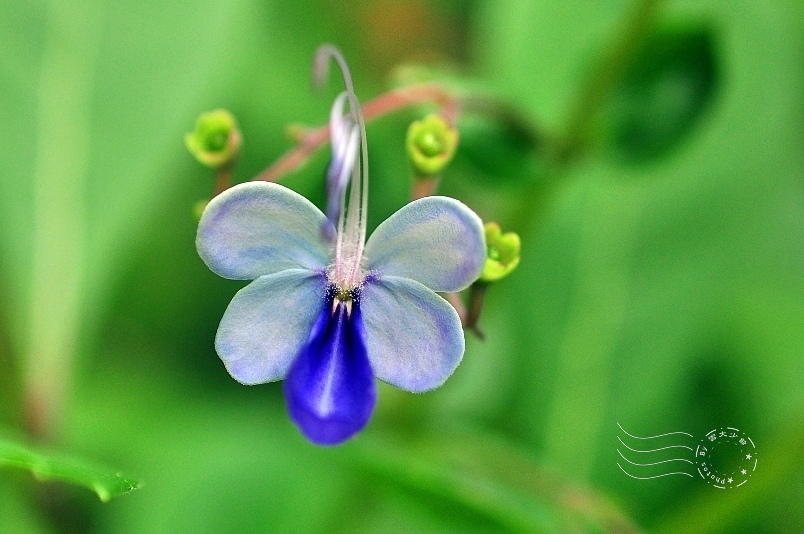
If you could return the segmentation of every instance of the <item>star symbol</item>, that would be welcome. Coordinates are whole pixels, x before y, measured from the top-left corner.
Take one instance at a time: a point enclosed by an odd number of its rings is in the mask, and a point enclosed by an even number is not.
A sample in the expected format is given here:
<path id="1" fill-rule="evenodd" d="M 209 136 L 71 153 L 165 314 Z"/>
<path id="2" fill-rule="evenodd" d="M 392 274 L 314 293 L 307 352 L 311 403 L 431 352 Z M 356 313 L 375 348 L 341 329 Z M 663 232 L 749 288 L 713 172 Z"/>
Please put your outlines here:
<path id="1" fill-rule="evenodd" d="M 750 460 L 752 457 L 752 456 L 750 453 L 746 455 L 746 459 Z"/>
<path id="2" fill-rule="evenodd" d="M 747 472 L 744 468 L 743 470 L 742 468 L 741 473 L 743 475 L 747 474 Z"/>
<path id="3" fill-rule="evenodd" d="M 732 483 L 733 481 L 733 480 L 731 477 L 727 479 L 728 484 L 729 483 Z"/>

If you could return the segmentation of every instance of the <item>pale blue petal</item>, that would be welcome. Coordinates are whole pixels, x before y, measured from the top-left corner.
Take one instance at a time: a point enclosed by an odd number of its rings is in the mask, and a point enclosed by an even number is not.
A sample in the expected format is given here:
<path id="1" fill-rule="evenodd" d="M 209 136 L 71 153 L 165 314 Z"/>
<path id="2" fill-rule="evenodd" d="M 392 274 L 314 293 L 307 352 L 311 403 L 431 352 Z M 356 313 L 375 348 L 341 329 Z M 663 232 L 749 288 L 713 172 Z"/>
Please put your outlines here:
<path id="1" fill-rule="evenodd" d="M 416 281 L 399 277 L 384 276 L 370 279 L 364 284 L 359 298 L 366 335 L 368 357 L 376 377 L 399 388 L 413 392 L 423 392 L 439 387 L 452 373 L 461 361 L 464 350 L 464 339 L 459 316 L 451 305 L 435 293 Z"/>
<path id="2" fill-rule="evenodd" d="M 243 384 L 257 384 L 279 380 L 284 378 L 292 362 L 309 338 L 312 327 L 326 302 L 325 297 L 327 284 L 325 274 L 301 269 L 292 269 L 260 277 L 239 291 L 232 300 L 222 318 L 216 336 L 215 347 L 231 376 Z"/>
<path id="3" fill-rule="evenodd" d="M 479 217 L 463 203 L 447 197 L 427 197 L 408 204 L 396 212 L 379 226 L 367 242 L 365 252 L 368 268 L 383 275 L 406 277 L 418 281 L 434 291 L 447 292 L 463 290 L 480 276 L 486 256 L 486 249 L 483 225 Z"/>
<path id="4" fill-rule="evenodd" d="M 264 182 L 248 182 L 232 187 L 211 200 L 200 220 L 196 241 L 198 253 L 210 269 L 220 276 L 231 279 L 252 279 L 286 269 L 301 268 L 316 270 L 324 268 L 329 262 L 329 247 L 322 238 L 323 225 L 328 224 L 324 215 L 304 197 L 281 185 Z"/>

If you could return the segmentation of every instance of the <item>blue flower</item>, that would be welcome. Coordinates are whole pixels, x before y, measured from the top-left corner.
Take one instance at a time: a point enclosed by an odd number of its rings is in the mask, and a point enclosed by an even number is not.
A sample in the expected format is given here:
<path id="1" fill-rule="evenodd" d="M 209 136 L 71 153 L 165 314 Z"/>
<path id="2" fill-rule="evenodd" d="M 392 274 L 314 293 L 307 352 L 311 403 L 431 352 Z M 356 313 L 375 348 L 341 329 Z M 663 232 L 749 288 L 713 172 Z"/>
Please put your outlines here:
<path id="1" fill-rule="evenodd" d="M 249 182 L 233 187 L 211 200 L 200 220 L 197 237 L 198 253 L 211 270 L 227 279 L 254 280 L 235 295 L 223 316 L 215 340 L 216 350 L 232 377 L 244 384 L 258 384 L 285 379 L 284 390 L 290 417 L 311 442 L 330 446 L 349 439 L 367 424 L 376 403 L 375 377 L 404 390 L 421 393 L 439 387 L 459 365 L 465 348 L 460 319 L 451 305 L 435 293 L 461 291 L 480 276 L 486 256 L 484 229 L 479 217 L 461 202 L 445 197 L 427 197 L 406 205 L 381 224 L 366 242 L 366 207 L 368 180 L 366 169 L 365 131 L 359 106 L 348 82 L 349 121 L 340 140 L 333 139 L 333 168 L 351 175 L 347 207 L 345 185 L 330 188 L 340 199 L 334 222 L 300 194 L 275 183 Z M 352 125 L 360 128 L 362 156 L 357 156 Z M 332 114 L 333 121 L 345 120 L 340 112 Z"/>

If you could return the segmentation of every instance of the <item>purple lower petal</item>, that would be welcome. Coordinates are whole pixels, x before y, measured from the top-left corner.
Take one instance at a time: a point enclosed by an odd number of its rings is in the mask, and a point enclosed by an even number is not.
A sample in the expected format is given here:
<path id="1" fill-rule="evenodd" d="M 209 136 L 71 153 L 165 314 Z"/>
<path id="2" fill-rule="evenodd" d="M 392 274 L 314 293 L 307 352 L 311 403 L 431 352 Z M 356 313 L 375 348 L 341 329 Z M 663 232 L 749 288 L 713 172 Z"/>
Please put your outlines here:
<path id="1" fill-rule="evenodd" d="M 311 332 L 308 343 L 303 347 L 293 363 L 284 384 L 284 391 L 290 416 L 308 439 L 314 443 L 322 445 L 336 445 L 350 438 L 362 429 L 370 418 L 376 403 L 376 388 L 373 373 L 367 355 L 363 322 L 358 302 L 352 301 L 350 312 L 346 304 L 330 298 L 325 301 L 324 307 Z"/>

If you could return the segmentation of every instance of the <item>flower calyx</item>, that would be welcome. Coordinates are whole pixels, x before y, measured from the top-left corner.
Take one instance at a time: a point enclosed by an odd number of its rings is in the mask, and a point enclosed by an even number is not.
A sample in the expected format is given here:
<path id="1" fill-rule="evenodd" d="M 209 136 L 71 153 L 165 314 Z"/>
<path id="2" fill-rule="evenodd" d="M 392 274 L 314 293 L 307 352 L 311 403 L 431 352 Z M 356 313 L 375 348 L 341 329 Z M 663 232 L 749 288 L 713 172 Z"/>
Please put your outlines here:
<path id="1" fill-rule="evenodd" d="M 479 281 L 487 283 L 496 282 L 509 275 L 519 265 L 521 244 L 519 235 L 513 232 L 503 233 L 499 225 L 495 222 L 488 222 L 484 226 L 487 249 L 487 257 Z"/>
<path id="2" fill-rule="evenodd" d="M 206 166 L 215 169 L 231 166 L 237 157 L 241 144 L 241 136 L 234 117 L 228 110 L 218 109 L 200 115 L 197 120 L 195 130 L 185 135 L 185 143 L 187 148 L 197 161 Z"/>
<path id="3" fill-rule="evenodd" d="M 430 178 L 440 175 L 452 159 L 458 144 L 458 131 L 440 115 L 432 114 L 419 121 L 414 121 L 408 128 L 406 140 L 406 150 L 417 178 L 424 179 Z"/>

